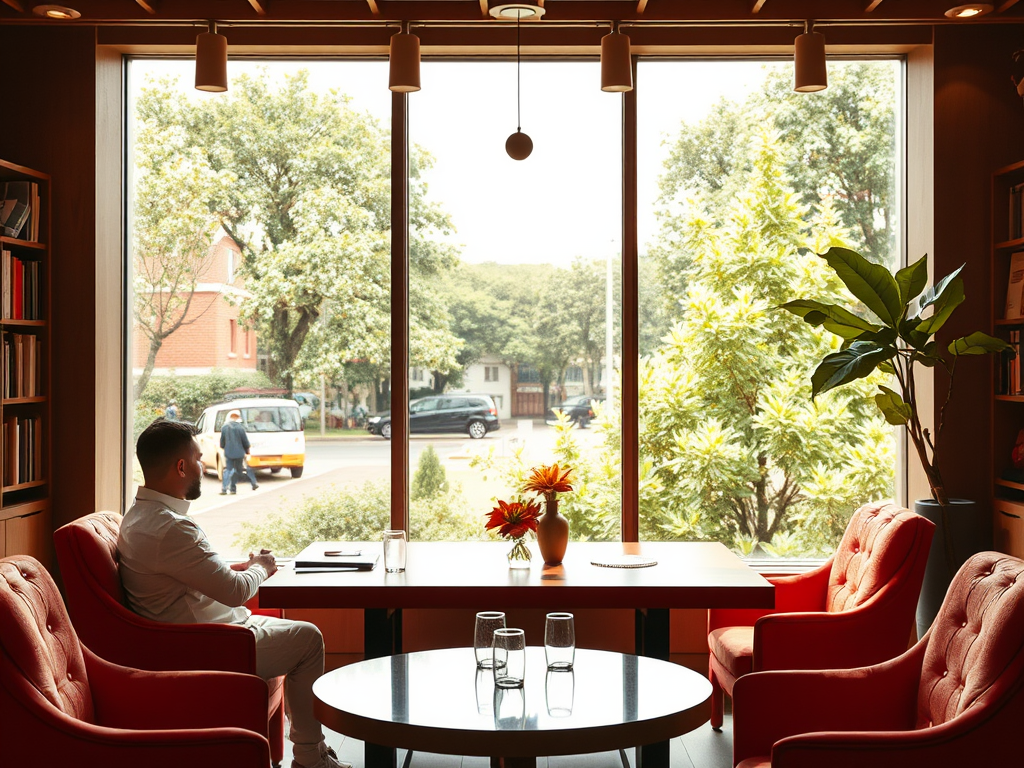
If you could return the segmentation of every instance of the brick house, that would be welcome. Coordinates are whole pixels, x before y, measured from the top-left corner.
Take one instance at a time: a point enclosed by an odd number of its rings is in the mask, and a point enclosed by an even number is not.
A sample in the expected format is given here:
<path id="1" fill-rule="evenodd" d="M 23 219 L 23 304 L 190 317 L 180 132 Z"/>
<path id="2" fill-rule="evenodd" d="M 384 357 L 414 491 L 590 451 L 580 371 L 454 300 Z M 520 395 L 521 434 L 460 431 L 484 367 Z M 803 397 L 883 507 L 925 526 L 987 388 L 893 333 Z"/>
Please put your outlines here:
<path id="1" fill-rule="evenodd" d="M 246 328 L 239 320 L 239 308 L 227 298 L 245 296 L 244 281 L 238 270 L 242 257 L 239 246 L 225 233 L 220 230 L 211 249 L 211 256 L 200 278 L 184 324 L 166 339 L 158 352 L 153 376 L 165 375 L 171 372 L 181 375 L 201 375 L 216 369 L 245 369 L 255 372 L 257 368 L 256 331 Z M 145 365 L 149 344 L 147 337 L 137 328 L 133 330 L 132 347 L 133 374 L 140 375 Z"/>

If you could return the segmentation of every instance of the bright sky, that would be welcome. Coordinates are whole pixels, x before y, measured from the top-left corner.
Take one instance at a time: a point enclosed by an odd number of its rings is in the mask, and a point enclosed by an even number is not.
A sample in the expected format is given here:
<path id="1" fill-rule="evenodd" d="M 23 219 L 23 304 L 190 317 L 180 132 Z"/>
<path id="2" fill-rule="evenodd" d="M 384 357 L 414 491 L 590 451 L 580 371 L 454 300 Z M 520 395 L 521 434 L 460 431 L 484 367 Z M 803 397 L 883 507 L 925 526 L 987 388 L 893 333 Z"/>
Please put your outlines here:
<path id="1" fill-rule="evenodd" d="M 514 61 L 430 62 L 422 63 L 422 90 L 409 96 L 411 138 L 435 158 L 435 166 L 425 174 L 430 196 L 450 213 L 458 231 L 452 241 L 462 246 L 463 259 L 470 262 L 533 263 L 544 262 L 567 266 L 576 255 L 596 259 L 620 253 L 621 95 L 600 91 L 598 62 L 524 62 L 522 66 L 522 130 L 533 138 L 534 152 L 521 163 L 507 157 L 504 140 L 516 130 L 516 65 Z M 681 123 L 699 121 L 724 93 L 738 101 L 763 80 L 765 66 L 792 66 L 787 62 L 679 60 L 641 62 L 638 77 L 639 220 L 641 249 L 656 234 L 653 210 L 661 164 L 667 150 L 662 142 L 678 135 Z M 280 61 L 270 64 L 234 59 L 229 62 L 229 78 L 267 65 L 273 73 L 308 68 L 315 89 L 336 88 L 351 97 L 353 106 L 367 111 L 389 124 L 391 103 L 387 61 Z M 179 75 L 184 92 L 193 98 L 225 98 L 220 94 L 204 94 L 192 89 L 193 61 L 142 59 L 132 62 L 129 85 L 133 96 L 149 73 Z"/>

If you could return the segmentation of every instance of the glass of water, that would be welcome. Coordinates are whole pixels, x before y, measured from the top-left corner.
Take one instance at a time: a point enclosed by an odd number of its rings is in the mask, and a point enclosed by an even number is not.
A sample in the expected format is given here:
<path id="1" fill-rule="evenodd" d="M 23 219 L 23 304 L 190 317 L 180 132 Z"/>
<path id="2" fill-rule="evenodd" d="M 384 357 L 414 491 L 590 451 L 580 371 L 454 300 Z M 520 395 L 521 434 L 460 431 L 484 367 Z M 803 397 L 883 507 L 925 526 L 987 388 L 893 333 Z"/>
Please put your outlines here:
<path id="1" fill-rule="evenodd" d="M 383 534 L 383 549 L 384 565 L 386 573 L 402 573 L 406 570 L 407 547 L 406 531 L 402 530 L 386 530 Z"/>
<path id="2" fill-rule="evenodd" d="M 550 613 L 546 615 L 545 630 L 545 653 L 548 670 L 568 670 L 573 668 L 575 649 L 575 639 L 573 613 Z"/>
<path id="3" fill-rule="evenodd" d="M 493 665 L 493 638 L 495 630 L 506 628 L 506 618 L 504 612 L 488 611 L 477 613 L 475 621 L 474 646 L 477 667 L 483 669 L 490 669 Z"/>
<path id="4" fill-rule="evenodd" d="M 525 634 L 523 629 L 513 628 L 495 629 L 493 639 L 493 671 L 496 688 L 518 688 L 524 685 L 526 657 Z"/>

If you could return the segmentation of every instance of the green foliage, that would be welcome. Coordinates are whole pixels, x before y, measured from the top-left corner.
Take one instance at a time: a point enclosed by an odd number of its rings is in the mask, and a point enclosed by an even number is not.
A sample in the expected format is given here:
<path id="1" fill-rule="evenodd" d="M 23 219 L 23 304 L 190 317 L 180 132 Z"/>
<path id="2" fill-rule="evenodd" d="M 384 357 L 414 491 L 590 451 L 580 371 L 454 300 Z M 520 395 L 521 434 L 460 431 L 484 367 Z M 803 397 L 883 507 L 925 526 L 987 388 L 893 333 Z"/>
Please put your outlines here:
<path id="1" fill-rule="evenodd" d="M 234 543 L 244 551 L 256 551 L 262 547 L 273 550 L 278 557 L 292 557 L 314 541 L 379 541 L 384 530 L 390 527 L 390 486 L 383 482 L 368 482 L 360 487 L 342 488 L 334 486 L 319 490 L 315 496 L 304 496 L 301 501 L 292 507 L 270 515 L 260 523 L 243 523 Z M 412 502 L 410 506 L 411 527 L 409 539 L 423 541 L 483 539 L 483 527 L 478 516 L 465 513 L 466 503 L 459 490 L 455 489 Z"/>
<path id="2" fill-rule="evenodd" d="M 206 407 L 223 400 L 226 394 L 239 387 L 263 388 L 272 386 L 269 380 L 263 373 L 234 369 L 216 369 L 208 374 L 189 376 L 170 374 L 153 378 L 140 399 L 136 401 L 136 414 L 152 413 L 155 418 L 173 398 L 177 402 L 179 412 L 178 419 L 184 421 L 196 421 Z M 149 424 L 150 418 L 143 427 Z"/>
<path id="3" fill-rule="evenodd" d="M 965 299 L 963 280 L 959 276 L 962 266 L 927 290 L 927 261 L 926 256 L 893 274 L 854 251 L 834 246 L 821 256 L 850 292 L 878 318 L 879 325 L 868 323 L 829 303 L 808 299 L 787 302 L 781 306 L 815 327 L 824 327 L 844 338 L 843 348 L 825 355 L 811 377 L 812 397 L 861 380 L 880 370 L 895 376 L 899 391 L 880 384 L 874 402 L 888 423 L 905 427 L 923 465 L 935 500 L 946 505 L 947 494 L 935 459 L 942 427 L 941 417 L 933 438 L 921 424 L 915 370 L 917 364 L 940 365 L 948 372 L 947 386 L 951 391 L 957 358 L 961 356 L 1000 353 L 1012 349 L 1006 342 L 980 332 L 952 340 L 947 349 L 952 361 L 943 358 L 933 337 Z"/>
<path id="4" fill-rule="evenodd" d="M 446 473 L 437 453 L 432 445 L 428 445 L 420 455 L 411 484 L 411 500 L 415 502 L 445 494 L 449 489 Z"/>

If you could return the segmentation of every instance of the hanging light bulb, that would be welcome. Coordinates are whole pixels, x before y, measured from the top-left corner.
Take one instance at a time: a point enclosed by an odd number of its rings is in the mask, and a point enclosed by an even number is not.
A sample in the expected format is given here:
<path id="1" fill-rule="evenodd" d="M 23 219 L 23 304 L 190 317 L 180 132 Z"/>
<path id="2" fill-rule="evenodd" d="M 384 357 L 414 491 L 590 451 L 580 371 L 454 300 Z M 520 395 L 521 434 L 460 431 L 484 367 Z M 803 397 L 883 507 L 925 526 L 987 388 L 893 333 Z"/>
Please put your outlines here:
<path id="1" fill-rule="evenodd" d="M 622 92 L 631 91 L 633 87 L 632 76 L 632 67 L 630 51 L 630 38 L 626 34 L 619 32 L 619 22 L 612 22 L 612 31 L 601 38 L 601 90 L 608 92 Z"/>
<path id="2" fill-rule="evenodd" d="M 812 31 L 812 22 L 808 20 L 805 24 L 805 32 L 796 38 L 794 52 L 794 90 L 798 92 L 817 92 L 827 88 L 827 71 L 825 49 L 825 40 L 822 34 Z"/>
<path id="3" fill-rule="evenodd" d="M 403 20 L 401 30 L 390 38 L 390 56 L 389 89 L 395 92 L 414 92 L 421 90 L 420 79 L 420 41 L 417 35 L 410 33 L 409 22 Z"/>
<path id="4" fill-rule="evenodd" d="M 209 32 L 198 34 L 196 41 L 196 64 L 195 89 L 211 92 L 224 92 L 228 90 L 227 71 L 227 42 L 226 37 L 217 33 L 216 21 L 209 21 Z"/>
<path id="5" fill-rule="evenodd" d="M 520 97 L 521 86 L 520 69 L 521 65 L 520 54 L 520 12 L 517 12 L 516 18 L 517 40 L 516 46 L 517 60 L 517 130 L 507 138 L 505 147 L 508 155 L 513 159 L 519 161 L 526 159 L 532 153 L 533 147 L 532 139 L 526 134 L 521 132 L 521 110 Z"/>

